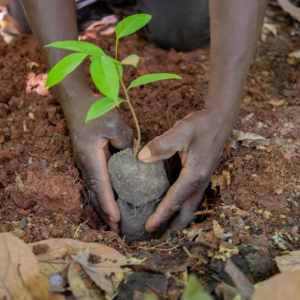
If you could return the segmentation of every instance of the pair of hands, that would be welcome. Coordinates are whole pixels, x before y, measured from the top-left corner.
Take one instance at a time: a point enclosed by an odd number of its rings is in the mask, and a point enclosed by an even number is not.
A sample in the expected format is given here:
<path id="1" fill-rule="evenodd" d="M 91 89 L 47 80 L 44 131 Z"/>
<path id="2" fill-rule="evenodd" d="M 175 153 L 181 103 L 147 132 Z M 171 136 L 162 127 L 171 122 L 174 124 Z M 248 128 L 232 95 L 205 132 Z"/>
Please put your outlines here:
<path id="1" fill-rule="evenodd" d="M 231 127 L 219 117 L 217 112 L 207 109 L 192 113 L 177 123 L 167 132 L 151 141 L 139 152 L 139 160 L 144 163 L 149 163 L 169 158 L 178 152 L 181 159 L 182 169 L 179 177 L 157 208 L 154 214 L 150 216 L 146 223 L 145 230 L 151 232 L 163 222 L 167 220 L 177 211 L 179 212 L 169 228 L 173 229 L 191 223 L 194 219 L 193 215 L 197 210 L 202 199 L 203 194 L 209 182 L 226 143 Z M 107 162 L 110 157 L 108 147 L 109 143 L 119 150 L 129 147 L 133 147 L 134 139 L 132 130 L 125 124 L 115 108 L 101 117 L 84 124 L 86 114 L 92 103 L 100 98 L 96 95 L 88 92 L 83 95 L 74 96 L 83 100 L 76 99 L 68 103 L 81 103 L 79 107 L 64 106 L 64 110 L 68 124 L 72 141 L 75 160 L 82 173 L 88 188 L 90 200 L 112 231 L 119 232 L 118 225 L 120 218 L 119 210 L 115 200 L 107 169 Z"/>

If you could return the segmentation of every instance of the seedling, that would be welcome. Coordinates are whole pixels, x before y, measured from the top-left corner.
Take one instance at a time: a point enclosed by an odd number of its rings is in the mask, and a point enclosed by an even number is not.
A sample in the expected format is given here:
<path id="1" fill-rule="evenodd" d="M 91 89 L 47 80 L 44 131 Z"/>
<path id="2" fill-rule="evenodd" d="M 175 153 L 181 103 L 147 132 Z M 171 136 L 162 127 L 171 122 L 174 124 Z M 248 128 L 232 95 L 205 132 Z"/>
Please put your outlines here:
<path id="1" fill-rule="evenodd" d="M 60 41 L 44 46 L 47 47 L 55 47 L 74 51 L 75 53 L 68 55 L 55 65 L 49 73 L 46 82 L 46 87 L 50 87 L 55 85 L 60 82 L 80 64 L 85 58 L 89 56 L 91 61 L 90 70 L 92 79 L 99 91 L 107 97 L 97 100 L 91 107 L 87 115 L 86 122 L 99 117 L 115 107 L 119 107 L 120 103 L 126 102 L 129 106 L 135 122 L 138 136 L 137 142 L 134 153 L 135 159 L 141 142 L 141 134 L 138 121 L 128 95 L 128 90 L 134 87 L 161 80 L 168 79 L 182 79 L 180 76 L 173 74 L 160 73 L 145 75 L 136 79 L 126 88 L 122 79 L 123 71 L 123 66 L 130 65 L 136 67 L 139 60 L 138 55 L 131 55 L 119 62 L 117 50 L 119 39 L 135 32 L 147 24 L 151 20 L 151 16 L 146 14 L 137 14 L 126 18 L 119 22 L 116 28 L 116 36 L 115 59 L 106 55 L 102 49 L 90 43 L 79 41 Z M 126 100 L 119 98 L 119 82 L 125 93 Z"/>

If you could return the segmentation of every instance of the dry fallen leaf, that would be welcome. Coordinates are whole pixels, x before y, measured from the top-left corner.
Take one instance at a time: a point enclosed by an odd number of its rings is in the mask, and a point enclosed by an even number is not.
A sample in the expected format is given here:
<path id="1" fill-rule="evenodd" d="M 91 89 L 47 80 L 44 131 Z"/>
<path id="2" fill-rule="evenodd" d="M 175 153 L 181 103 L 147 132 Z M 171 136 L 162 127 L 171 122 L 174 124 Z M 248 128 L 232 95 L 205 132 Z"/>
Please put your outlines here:
<path id="1" fill-rule="evenodd" d="M 225 190 L 229 188 L 231 183 L 230 173 L 227 171 L 222 171 L 222 174 L 220 175 L 213 175 L 211 179 L 211 188 L 215 190 L 215 191 L 217 190 L 216 187 L 220 187 L 220 191 L 221 191 Z"/>
<path id="2" fill-rule="evenodd" d="M 224 234 L 224 229 L 220 226 L 216 220 L 213 220 L 213 228 L 214 234 L 217 238 L 224 239 L 231 237 L 233 235 L 232 233 L 228 233 Z"/>
<path id="3" fill-rule="evenodd" d="M 276 106 L 282 106 L 285 102 L 284 98 L 283 100 L 277 100 L 273 99 L 269 101 L 270 104 Z"/>
<path id="4" fill-rule="evenodd" d="M 293 251 L 291 252 L 287 255 L 281 256 L 277 256 L 275 259 L 275 260 L 280 271 L 281 272 L 296 271 L 300 271 L 300 250 L 296 251 Z"/>
<path id="5" fill-rule="evenodd" d="M 239 249 L 233 244 L 223 241 L 222 241 L 220 245 L 219 250 L 220 253 L 224 253 L 227 257 L 231 257 L 234 253 L 236 256 L 239 252 Z"/>
<path id="6" fill-rule="evenodd" d="M 238 141 L 242 141 L 246 139 L 253 140 L 253 141 L 257 140 L 261 140 L 265 139 L 265 138 L 257 134 L 249 132 L 248 132 L 239 131 L 234 134 L 234 139 Z"/>
<path id="7" fill-rule="evenodd" d="M 251 300 L 264 300 L 268 299 L 277 300 L 295 300 L 299 299 L 300 291 L 300 271 L 294 271 L 292 272 L 287 272 L 275 275 L 265 281 L 261 282 L 258 287 L 252 295 Z"/>
<path id="8" fill-rule="evenodd" d="M 135 258 L 128 259 L 115 250 L 104 245 L 98 244 L 98 248 L 94 248 L 92 249 L 88 248 L 84 251 L 79 251 L 76 255 L 72 255 L 72 259 L 82 266 L 90 277 L 105 293 L 108 300 L 112 299 L 114 292 L 118 285 L 123 279 L 124 275 L 130 269 L 122 268 L 120 266 L 131 265 L 136 265 L 140 264 L 144 260 L 139 260 Z M 90 254 L 96 255 L 100 258 L 100 262 L 95 264 L 88 261 Z"/>
<path id="9" fill-rule="evenodd" d="M 52 259 L 44 261 L 40 261 L 39 264 L 39 268 L 42 274 L 48 277 L 52 276 L 59 273 L 60 272 L 67 267 L 69 263 L 64 259 L 59 258 L 57 259 Z"/>
<path id="10" fill-rule="evenodd" d="M 71 263 L 68 270 L 68 282 L 70 286 L 71 290 L 73 294 L 76 298 L 78 300 L 84 300 L 101 299 L 99 295 L 93 290 L 89 290 L 85 285 L 78 272 L 75 267 L 75 263 L 71 261 Z"/>
<path id="11" fill-rule="evenodd" d="M 70 255 L 77 263 L 81 264 L 87 273 L 91 278 L 106 294 L 107 300 L 112 299 L 114 292 L 114 290 L 122 280 L 126 272 L 131 269 L 121 268 L 121 266 L 132 265 L 138 265 L 144 261 L 132 257 L 128 259 L 117 251 L 105 245 L 96 243 L 84 243 L 77 240 L 69 239 L 51 239 L 27 245 L 33 249 L 34 246 L 45 244 L 49 246 L 47 251 L 36 256 L 39 262 L 52 262 L 53 259 L 60 259 Z M 96 264 L 88 262 L 90 254 L 95 255 L 99 258 L 100 262 Z"/>
<path id="12" fill-rule="evenodd" d="M 263 28 L 267 29 L 269 31 L 275 36 L 277 36 L 277 28 L 275 24 L 264 23 L 263 26 Z"/>
<path id="13" fill-rule="evenodd" d="M 48 293 L 49 284 L 48 279 L 42 276 L 39 271 L 38 262 L 34 254 L 31 252 L 29 247 L 19 239 L 8 233 L 0 233 L 0 298 L 8 300 L 15 299 L 29 300 L 36 299 L 52 300 L 59 299 L 64 299 L 64 297 Z"/>
<path id="14" fill-rule="evenodd" d="M 292 58 L 300 59 L 300 50 L 297 50 L 289 54 L 289 57 L 294 57 Z"/>

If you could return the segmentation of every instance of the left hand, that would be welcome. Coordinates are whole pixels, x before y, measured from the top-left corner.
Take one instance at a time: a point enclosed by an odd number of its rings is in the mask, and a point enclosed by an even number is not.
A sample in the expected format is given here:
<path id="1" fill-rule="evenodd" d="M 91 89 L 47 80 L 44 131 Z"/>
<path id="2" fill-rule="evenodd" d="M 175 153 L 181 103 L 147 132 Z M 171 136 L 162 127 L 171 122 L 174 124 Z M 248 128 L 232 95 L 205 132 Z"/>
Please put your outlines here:
<path id="1" fill-rule="evenodd" d="M 171 224 L 170 229 L 174 229 L 190 223 L 196 218 L 192 215 L 197 211 L 205 190 L 216 167 L 224 148 L 230 132 L 233 126 L 232 116 L 221 117 L 220 111 L 211 111 L 207 109 L 201 111 L 192 113 L 188 115 L 183 119 L 178 122 L 167 132 L 151 141 L 140 151 L 139 156 L 140 161 L 144 163 L 152 163 L 156 161 L 171 158 L 177 151 L 181 159 L 182 169 L 179 177 L 169 190 L 155 211 L 149 218 L 146 223 L 145 228 L 146 232 L 151 232 L 163 222 L 167 220 L 172 216 L 174 212 L 179 211 L 178 215 Z"/>

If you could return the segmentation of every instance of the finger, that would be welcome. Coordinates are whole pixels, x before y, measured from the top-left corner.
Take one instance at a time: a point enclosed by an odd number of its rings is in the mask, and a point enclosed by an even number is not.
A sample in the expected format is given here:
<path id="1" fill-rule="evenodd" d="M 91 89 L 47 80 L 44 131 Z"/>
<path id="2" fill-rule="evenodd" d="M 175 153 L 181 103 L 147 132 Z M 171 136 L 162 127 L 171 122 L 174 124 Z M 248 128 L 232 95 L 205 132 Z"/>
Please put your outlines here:
<path id="1" fill-rule="evenodd" d="M 117 233 L 119 233 L 119 227 L 118 223 L 114 222 L 111 222 L 108 215 L 102 210 L 100 203 L 97 196 L 93 191 L 89 190 L 88 189 L 89 195 L 89 199 L 91 203 L 99 214 L 105 223 L 109 226 L 111 230 Z"/>
<path id="2" fill-rule="evenodd" d="M 187 225 L 195 221 L 197 217 L 192 215 L 198 210 L 203 198 L 203 195 L 207 187 L 207 185 L 205 185 L 191 195 L 185 202 L 182 206 L 182 207 L 179 213 L 173 221 L 169 227 L 169 230 L 175 230 L 182 226 Z"/>
<path id="3" fill-rule="evenodd" d="M 89 189 L 93 191 L 96 195 L 101 208 L 104 213 L 108 216 L 108 220 L 113 223 L 118 223 L 120 219 L 120 213 L 117 205 L 115 200 L 108 173 L 106 160 L 105 153 L 104 149 L 94 149 L 85 162 L 84 167 L 87 178 Z"/>
<path id="4" fill-rule="evenodd" d="M 122 150 L 128 148 L 132 148 L 134 143 L 134 138 L 133 131 L 126 125 L 122 122 L 124 124 L 117 124 L 113 126 L 117 126 L 116 127 L 114 131 L 114 134 L 111 135 L 109 139 L 112 146 L 118 149 Z"/>
<path id="5" fill-rule="evenodd" d="M 205 190 L 205 189 L 209 182 L 209 176 L 197 175 L 197 173 L 189 168 L 184 167 L 181 172 L 179 177 L 177 180 L 169 190 L 166 196 L 158 206 L 156 210 L 148 219 L 146 223 L 145 228 L 147 232 L 151 232 L 163 222 L 171 217 L 173 213 L 183 208 L 183 204 L 190 198 L 193 200 L 188 201 L 184 208 L 182 220 L 196 207 L 199 202 L 200 191 Z M 198 196 L 196 196 L 198 192 L 199 192 Z M 195 198 L 199 200 L 195 201 Z M 191 196 L 195 195 L 194 197 Z"/>
<path id="6" fill-rule="evenodd" d="M 174 155 L 177 151 L 181 151 L 183 147 L 182 141 L 178 138 L 179 132 L 174 130 L 174 128 L 172 128 L 162 135 L 149 142 L 140 152 L 138 156 L 140 161 L 144 163 L 150 163 L 161 160 L 169 158 Z"/>

